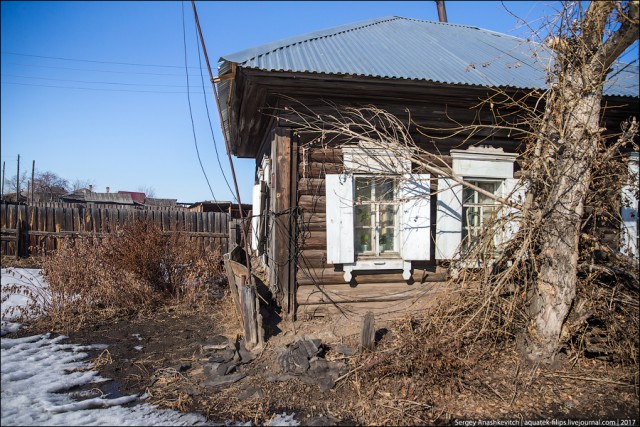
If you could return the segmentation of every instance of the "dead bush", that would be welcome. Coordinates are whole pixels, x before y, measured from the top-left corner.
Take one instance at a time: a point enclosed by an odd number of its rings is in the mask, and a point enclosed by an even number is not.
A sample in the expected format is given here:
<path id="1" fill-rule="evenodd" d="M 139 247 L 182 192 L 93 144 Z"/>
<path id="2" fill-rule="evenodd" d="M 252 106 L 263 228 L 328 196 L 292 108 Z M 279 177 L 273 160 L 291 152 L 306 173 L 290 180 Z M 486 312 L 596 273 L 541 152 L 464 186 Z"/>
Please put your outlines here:
<path id="1" fill-rule="evenodd" d="M 162 304 L 184 302 L 195 302 L 199 299 L 206 299 L 210 280 L 222 272 L 220 252 L 205 248 L 202 254 L 187 235 L 174 234 L 170 235 L 164 234 L 158 226 L 147 220 L 139 220 L 126 224 L 120 229 L 99 237 L 83 239 L 66 239 L 58 250 L 43 262 L 43 274 L 50 286 L 51 303 L 47 314 L 50 320 L 68 329 L 73 329 L 93 319 L 125 315 L 152 309 Z"/>

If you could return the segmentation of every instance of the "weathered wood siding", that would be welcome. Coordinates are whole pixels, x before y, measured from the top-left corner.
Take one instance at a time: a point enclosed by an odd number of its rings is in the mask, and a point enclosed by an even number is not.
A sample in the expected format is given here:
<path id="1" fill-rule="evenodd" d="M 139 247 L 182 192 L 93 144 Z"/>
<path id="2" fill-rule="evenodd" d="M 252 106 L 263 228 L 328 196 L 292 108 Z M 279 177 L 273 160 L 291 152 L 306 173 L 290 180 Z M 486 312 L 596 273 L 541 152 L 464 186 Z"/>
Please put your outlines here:
<path id="1" fill-rule="evenodd" d="M 233 231 L 238 229 L 238 220 L 232 220 L 227 213 L 208 212 L 162 211 L 119 209 L 42 207 L 1 203 L 0 208 L 0 223 L 2 230 L 2 240 L 0 244 L 0 250 L 3 256 L 10 255 L 16 256 L 45 255 L 58 248 L 63 238 L 97 236 L 113 231 L 121 227 L 127 222 L 138 219 L 147 219 L 158 225 L 163 232 L 170 233 L 179 232 L 189 235 L 199 248 L 209 247 L 218 249 L 223 253 L 227 253 L 238 240 L 239 233 Z"/>

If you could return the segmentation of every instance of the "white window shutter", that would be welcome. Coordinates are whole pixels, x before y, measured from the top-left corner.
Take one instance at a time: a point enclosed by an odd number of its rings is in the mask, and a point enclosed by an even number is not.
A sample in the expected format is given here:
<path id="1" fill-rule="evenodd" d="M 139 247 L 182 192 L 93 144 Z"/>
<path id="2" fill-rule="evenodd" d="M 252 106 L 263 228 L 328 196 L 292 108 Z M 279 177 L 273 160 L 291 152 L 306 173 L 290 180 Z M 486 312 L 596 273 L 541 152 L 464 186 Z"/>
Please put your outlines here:
<path id="1" fill-rule="evenodd" d="M 354 218 L 353 195 L 353 176 L 345 174 L 327 174 L 325 179 L 326 189 L 326 223 L 327 245 L 327 262 L 330 264 L 336 264 L 353 263 L 355 260 L 354 241 Z"/>
<path id="2" fill-rule="evenodd" d="M 430 259 L 430 243 L 431 239 L 430 230 L 430 174 L 422 174 L 420 175 L 404 175 L 404 179 L 399 186 L 399 196 L 402 201 L 401 208 L 401 214 L 400 252 L 403 259 L 416 261 Z"/>
<path id="3" fill-rule="evenodd" d="M 254 185 L 253 189 L 252 200 L 252 207 L 251 230 L 251 247 L 254 251 L 258 251 L 258 245 L 260 237 L 260 232 L 259 228 L 260 222 L 260 217 L 262 209 L 261 204 L 261 183 L 259 182 L 258 184 Z"/>
<path id="4" fill-rule="evenodd" d="M 500 211 L 500 216 L 507 217 L 504 221 L 505 222 L 500 224 L 501 228 L 500 232 L 496 236 L 496 244 L 498 245 L 506 243 L 509 240 L 518 232 L 520 224 L 520 212 L 518 209 L 508 206 L 504 206 Z M 519 179 L 511 178 L 503 180 L 501 194 L 503 198 L 518 204 L 521 205 L 524 203 L 526 192 L 525 186 L 520 183 Z"/>
<path id="5" fill-rule="evenodd" d="M 454 181 L 448 178 L 438 178 L 438 184 L 436 230 L 436 259 L 453 259 L 458 256 L 458 253 L 461 242 L 462 232 L 462 206 L 463 188 Z"/>
<path id="6" fill-rule="evenodd" d="M 639 171 L 638 152 L 630 153 L 630 158 L 628 164 L 629 171 L 633 178 L 630 182 L 624 185 L 622 189 L 622 198 L 623 204 L 621 208 L 621 215 L 622 219 L 621 230 L 621 243 L 620 252 L 636 259 L 640 259 L 640 250 L 638 237 L 639 227 L 639 219 L 638 200 L 636 196 L 638 189 L 638 175 Z"/>

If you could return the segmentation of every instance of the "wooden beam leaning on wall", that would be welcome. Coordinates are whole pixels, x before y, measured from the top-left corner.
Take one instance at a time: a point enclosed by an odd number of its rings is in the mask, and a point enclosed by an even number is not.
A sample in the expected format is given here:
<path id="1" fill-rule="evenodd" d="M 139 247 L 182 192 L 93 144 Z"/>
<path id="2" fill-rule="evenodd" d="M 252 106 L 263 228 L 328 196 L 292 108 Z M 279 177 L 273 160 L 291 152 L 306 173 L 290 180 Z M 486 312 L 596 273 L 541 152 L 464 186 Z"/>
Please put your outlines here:
<path id="1" fill-rule="evenodd" d="M 272 230 L 273 257 L 272 261 L 275 267 L 273 277 L 277 284 L 277 299 L 286 315 L 293 314 L 294 310 L 291 293 L 295 292 L 295 251 L 295 247 L 290 242 L 295 239 L 293 235 L 295 228 L 291 220 L 294 213 L 292 209 L 292 201 L 295 196 L 292 192 L 292 182 L 297 182 L 297 177 L 292 172 L 297 171 L 297 163 L 292 154 L 292 145 L 291 130 L 278 126 L 273 143 L 272 151 L 274 180 L 273 184 L 274 188 L 272 201 L 273 211 L 272 219 L 273 223 Z"/>

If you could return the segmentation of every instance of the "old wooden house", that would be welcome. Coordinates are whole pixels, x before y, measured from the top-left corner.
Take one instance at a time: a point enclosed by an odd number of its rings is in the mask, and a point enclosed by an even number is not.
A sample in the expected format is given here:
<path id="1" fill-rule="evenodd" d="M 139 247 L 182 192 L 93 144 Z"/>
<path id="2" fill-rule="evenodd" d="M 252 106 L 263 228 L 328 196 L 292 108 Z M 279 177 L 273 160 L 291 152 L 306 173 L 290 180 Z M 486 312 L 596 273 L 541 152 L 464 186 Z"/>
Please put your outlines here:
<path id="1" fill-rule="evenodd" d="M 252 228 L 252 248 L 258 254 L 268 274 L 269 285 L 285 312 L 300 318 L 366 310 L 388 310 L 428 293 L 435 280 L 442 279 L 448 263 L 482 225 L 482 210 L 492 208 L 480 193 L 452 185 L 446 178 L 416 172 L 414 163 L 376 146 L 312 144 L 288 112 L 303 107 L 315 112 L 328 112 L 332 105 L 371 105 L 405 118 L 410 111 L 412 121 L 424 127 L 443 128 L 453 120 L 465 124 L 477 119 L 491 124 L 491 115 L 477 117 L 473 107 L 499 87 L 509 95 L 544 88 L 549 57 L 542 46 L 511 36 L 473 27 L 397 17 L 388 17 L 355 23 L 286 39 L 223 56 L 219 64 L 218 91 L 225 133 L 235 156 L 256 159 Z M 517 184 L 519 173 L 519 142 L 506 131 L 492 134 L 446 136 L 434 142 L 416 132 L 412 140 L 439 155 L 460 175 L 486 190 L 506 197 Z M 617 75 L 616 82 L 605 89 L 608 108 L 604 126 L 618 127 L 619 122 L 638 112 L 638 72 L 631 66 Z M 473 213 L 479 221 L 466 221 Z M 626 241 L 637 241 L 637 236 L 630 235 Z"/>

